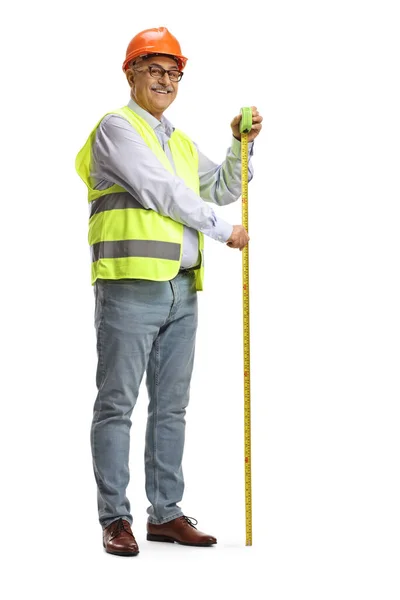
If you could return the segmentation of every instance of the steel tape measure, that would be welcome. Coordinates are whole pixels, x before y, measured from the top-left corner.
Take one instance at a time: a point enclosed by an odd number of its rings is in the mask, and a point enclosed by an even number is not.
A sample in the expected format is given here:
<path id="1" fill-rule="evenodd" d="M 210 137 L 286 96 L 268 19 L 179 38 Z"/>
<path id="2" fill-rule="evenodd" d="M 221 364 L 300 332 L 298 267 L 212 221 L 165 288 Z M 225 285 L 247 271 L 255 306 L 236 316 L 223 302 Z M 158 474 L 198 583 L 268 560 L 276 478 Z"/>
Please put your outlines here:
<path id="1" fill-rule="evenodd" d="M 249 250 L 247 244 L 242 251 L 242 273 L 243 295 L 243 346 L 244 368 L 244 433 L 245 498 L 246 528 L 246 546 L 252 546 L 252 498 L 251 475 L 251 413 L 250 390 L 250 312 L 249 289 Z M 248 233 L 248 134 L 252 126 L 252 108 L 246 107 L 241 109 L 242 118 L 240 123 L 241 143 L 241 170 L 242 192 L 242 224 Z"/>

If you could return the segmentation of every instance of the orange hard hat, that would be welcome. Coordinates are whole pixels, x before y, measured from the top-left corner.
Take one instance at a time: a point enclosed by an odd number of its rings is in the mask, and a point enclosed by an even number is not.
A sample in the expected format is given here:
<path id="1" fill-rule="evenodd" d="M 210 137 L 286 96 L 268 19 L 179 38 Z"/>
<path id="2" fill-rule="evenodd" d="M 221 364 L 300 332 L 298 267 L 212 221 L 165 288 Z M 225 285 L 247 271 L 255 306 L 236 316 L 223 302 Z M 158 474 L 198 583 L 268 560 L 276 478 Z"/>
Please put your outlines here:
<path id="1" fill-rule="evenodd" d="M 177 58 L 179 69 L 183 70 L 188 59 L 182 55 L 180 45 L 176 38 L 164 27 L 148 29 L 137 34 L 130 42 L 127 48 L 125 60 L 122 67 L 125 72 L 130 62 L 136 58 L 147 55 L 156 54 L 168 55 Z"/>

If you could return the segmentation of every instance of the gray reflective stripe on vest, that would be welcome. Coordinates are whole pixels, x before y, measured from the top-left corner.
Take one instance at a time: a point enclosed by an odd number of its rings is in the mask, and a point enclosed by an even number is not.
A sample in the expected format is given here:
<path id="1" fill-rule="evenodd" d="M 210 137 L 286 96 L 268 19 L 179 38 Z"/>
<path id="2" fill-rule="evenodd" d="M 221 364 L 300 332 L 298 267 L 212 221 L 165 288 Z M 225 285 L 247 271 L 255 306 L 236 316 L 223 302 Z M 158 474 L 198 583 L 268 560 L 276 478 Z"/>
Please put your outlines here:
<path id="1" fill-rule="evenodd" d="M 141 209 L 145 210 L 142 204 L 138 201 L 128 192 L 122 192 L 120 193 L 115 193 L 107 194 L 90 203 L 89 206 L 89 218 L 96 214 L 106 211 L 117 209 L 126 209 L 130 208 L 137 209 Z"/>
<path id="2" fill-rule="evenodd" d="M 100 259 L 105 258 L 144 257 L 163 259 L 176 260 L 180 260 L 180 244 L 176 243 L 154 241 L 148 240 L 123 240 L 119 241 L 107 241 L 96 243 L 91 247 L 92 257 L 92 263 Z"/>

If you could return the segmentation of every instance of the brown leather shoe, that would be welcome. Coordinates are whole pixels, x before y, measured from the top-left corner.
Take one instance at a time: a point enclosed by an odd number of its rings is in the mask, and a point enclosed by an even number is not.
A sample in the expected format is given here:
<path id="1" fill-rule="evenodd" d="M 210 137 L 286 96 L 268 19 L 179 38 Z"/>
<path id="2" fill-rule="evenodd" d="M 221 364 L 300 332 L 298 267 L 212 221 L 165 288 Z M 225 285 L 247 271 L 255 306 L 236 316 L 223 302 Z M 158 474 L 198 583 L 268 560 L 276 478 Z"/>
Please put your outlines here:
<path id="1" fill-rule="evenodd" d="M 115 521 L 114 521 L 107 527 L 103 531 L 103 545 L 107 552 L 113 554 L 123 556 L 136 556 L 139 552 L 139 548 L 132 532 L 130 524 L 127 520 L 121 518 Z"/>
<path id="2" fill-rule="evenodd" d="M 197 530 L 196 525 L 198 520 L 183 516 L 163 524 L 153 524 L 147 521 L 147 540 L 151 541 L 168 542 L 172 543 L 176 542 L 183 545 L 196 546 L 210 546 L 217 543 L 216 538 Z"/>

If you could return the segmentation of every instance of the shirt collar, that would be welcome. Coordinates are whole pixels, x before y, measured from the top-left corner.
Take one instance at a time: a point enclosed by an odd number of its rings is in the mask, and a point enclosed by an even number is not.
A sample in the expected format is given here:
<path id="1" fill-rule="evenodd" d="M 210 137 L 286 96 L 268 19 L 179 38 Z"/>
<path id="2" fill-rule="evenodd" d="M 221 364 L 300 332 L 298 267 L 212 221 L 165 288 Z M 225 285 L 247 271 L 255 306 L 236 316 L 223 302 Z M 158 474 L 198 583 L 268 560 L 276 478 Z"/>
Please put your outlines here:
<path id="1" fill-rule="evenodd" d="M 160 128 L 166 133 L 169 138 L 173 134 L 174 128 L 168 119 L 163 116 L 161 117 L 161 121 L 156 118 L 137 104 L 131 97 L 128 103 L 128 107 L 145 120 L 152 129 Z"/>

